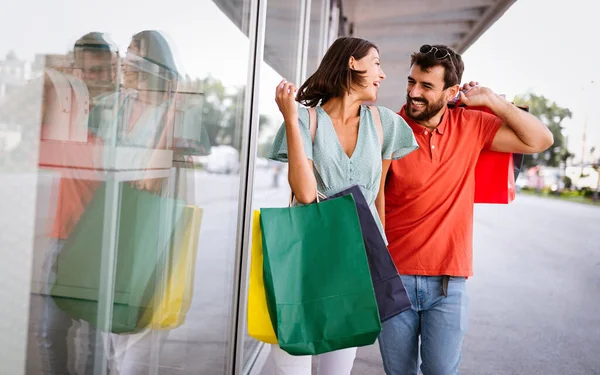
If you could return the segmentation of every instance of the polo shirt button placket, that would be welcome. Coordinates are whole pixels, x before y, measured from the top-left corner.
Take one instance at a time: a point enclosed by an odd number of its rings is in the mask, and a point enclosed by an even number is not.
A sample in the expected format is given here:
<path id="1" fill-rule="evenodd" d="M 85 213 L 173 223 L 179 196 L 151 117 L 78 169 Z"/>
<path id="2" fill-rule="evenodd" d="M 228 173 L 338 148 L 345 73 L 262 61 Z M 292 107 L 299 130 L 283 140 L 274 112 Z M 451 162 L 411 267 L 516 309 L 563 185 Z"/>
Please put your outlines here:
<path id="1" fill-rule="evenodd" d="M 436 138 L 435 135 L 435 130 L 431 132 L 430 143 L 431 155 L 432 161 L 437 161 L 438 159 L 436 156 L 436 147 L 434 143 Z"/>

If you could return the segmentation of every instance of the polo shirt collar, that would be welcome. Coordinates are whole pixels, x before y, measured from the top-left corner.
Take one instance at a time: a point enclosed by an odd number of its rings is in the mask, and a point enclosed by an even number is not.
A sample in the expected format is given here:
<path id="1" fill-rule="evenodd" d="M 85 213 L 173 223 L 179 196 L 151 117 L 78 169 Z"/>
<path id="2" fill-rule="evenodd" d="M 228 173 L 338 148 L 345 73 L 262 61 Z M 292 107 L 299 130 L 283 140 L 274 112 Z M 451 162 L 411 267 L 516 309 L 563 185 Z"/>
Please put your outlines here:
<path id="1" fill-rule="evenodd" d="M 414 134 L 425 134 L 432 131 L 428 128 L 420 125 L 411 119 L 406 115 L 406 103 L 401 109 L 401 110 L 398 114 L 406 121 L 413 130 Z M 436 131 L 440 134 L 444 134 L 448 122 L 449 112 L 449 108 L 446 108 L 441 122 L 438 126 L 434 131 Z"/>

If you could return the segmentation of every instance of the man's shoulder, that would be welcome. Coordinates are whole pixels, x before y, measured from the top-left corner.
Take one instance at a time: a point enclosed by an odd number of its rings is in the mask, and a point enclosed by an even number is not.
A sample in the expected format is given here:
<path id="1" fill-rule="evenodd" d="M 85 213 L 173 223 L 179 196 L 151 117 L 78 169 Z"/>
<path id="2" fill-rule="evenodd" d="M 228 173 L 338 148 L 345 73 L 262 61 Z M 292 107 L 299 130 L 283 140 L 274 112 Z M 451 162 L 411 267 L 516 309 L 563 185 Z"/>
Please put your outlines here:
<path id="1" fill-rule="evenodd" d="M 480 110 L 463 107 L 456 108 L 448 108 L 447 114 L 446 129 L 457 129 L 457 132 L 453 132 L 454 136 L 467 136 L 471 132 L 476 132 L 482 122 L 483 116 L 494 116 Z"/>
<path id="2" fill-rule="evenodd" d="M 457 121 L 470 121 L 473 117 L 471 114 L 471 110 L 470 110 L 465 107 L 450 107 L 448 108 L 448 112 L 450 115 L 450 119 Z"/>
<path id="3" fill-rule="evenodd" d="M 481 121 L 482 118 L 489 117 L 496 117 L 487 108 L 481 107 L 449 107 L 450 119 L 457 122 L 466 123 L 473 123 Z"/>

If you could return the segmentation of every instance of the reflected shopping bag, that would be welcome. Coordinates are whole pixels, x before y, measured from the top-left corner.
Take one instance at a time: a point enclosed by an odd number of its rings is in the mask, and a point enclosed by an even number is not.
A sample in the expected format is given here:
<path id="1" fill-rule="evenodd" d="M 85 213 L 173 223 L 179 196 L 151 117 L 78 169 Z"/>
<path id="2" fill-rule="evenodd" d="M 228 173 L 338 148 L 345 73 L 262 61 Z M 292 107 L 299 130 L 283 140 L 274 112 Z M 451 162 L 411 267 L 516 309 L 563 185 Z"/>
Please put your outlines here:
<path id="1" fill-rule="evenodd" d="M 158 196 L 146 191 L 134 189 L 125 183 L 121 185 L 117 223 L 116 249 L 105 249 L 114 252 L 115 262 L 113 305 L 111 325 L 109 330 L 114 333 L 126 333 L 135 332 L 139 325 L 139 320 L 152 305 L 156 282 L 156 275 L 161 273 L 157 267 L 163 264 L 169 248 L 174 228 L 181 216 L 185 203 L 180 200 Z M 99 294 L 102 277 L 101 268 L 103 252 L 104 227 L 115 224 L 111 219 L 104 217 L 106 205 L 106 189 L 104 185 L 98 190 L 59 254 L 55 264 L 57 278 L 51 290 L 51 294 L 56 304 L 73 318 L 85 320 L 93 326 L 98 327 L 98 306 L 100 301 L 109 297 Z"/>
<path id="2" fill-rule="evenodd" d="M 193 294 L 194 278 L 199 235 L 203 210 L 195 206 L 186 206 L 175 231 L 172 248 L 168 261 L 167 271 L 165 275 L 166 285 L 156 288 L 161 292 L 154 295 L 154 303 L 150 304 L 151 308 L 147 309 L 139 323 L 139 329 L 148 328 L 158 330 L 174 329 L 182 325 L 190 308 Z"/>
<path id="3" fill-rule="evenodd" d="M 264 258 L 263 257 L 262 234 L 260 223 L 260 211 L 256 210 L 253 214 L 251 259 L 248 302 L 248 311 L 247 316 L 248 332 L 249 336 L 266 343 L 275 344 L 278 342 L 269 313 L 266 298 L 263 273 Z"/>
<path id="4" fill-rule="evenodd" d="M 286 208 L 263 208 L 260 215 L 263 234 L 264 268 L 264 279 L 269 311 L 277 335 L 279 346 L 291 355 L 313 355 L 346 348 L 373 344 L 381 331 L 381 325 L 355 202 L 351 194 L 341 197 L 310 205 Z"/>
<path id="5" fill-rule="evenodd" d="M 411 308 L 411 304 L 402 281 L 367 202 L 358 185 L 355 185 L 337 194 L 330 196 L 328 199 L 339 197 L 351 194 L 355 201 L 367 255 L 372 280 L 379 311 L 381 323 Z"/>

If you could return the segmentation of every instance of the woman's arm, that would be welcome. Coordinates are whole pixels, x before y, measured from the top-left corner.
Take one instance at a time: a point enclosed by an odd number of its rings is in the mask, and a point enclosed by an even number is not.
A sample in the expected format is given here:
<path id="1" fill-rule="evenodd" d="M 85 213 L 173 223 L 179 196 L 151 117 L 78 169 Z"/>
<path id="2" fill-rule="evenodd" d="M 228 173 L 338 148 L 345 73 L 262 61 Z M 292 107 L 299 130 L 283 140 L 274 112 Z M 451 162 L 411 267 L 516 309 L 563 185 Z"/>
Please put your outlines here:
<path id="1" fill-rule="evenodd" d="M 385 229 L 385 184 L 388 171 L 391 164 L 391 158 L 386 160 L 382 160 L 382 172 L 379 191 L 375 201 L 376 208 L 378 212 L 383 228 Z"/>
<path id="2" fill-rule="evenodd" d="M 295 96 L 296 88 L 293 83 L 282 80 L 277 87 L 276 92 L 276 102 L 284 118 L 286 131 L 288 154 L 288 180 L 293 193 L 299 203 L 306 204 L 313 202 L 316 198 L 317 185 L 313 170 L 313 163 L 308 158 L 305 152 L 299 125 L 297 105 L 295 101 Z"/>

